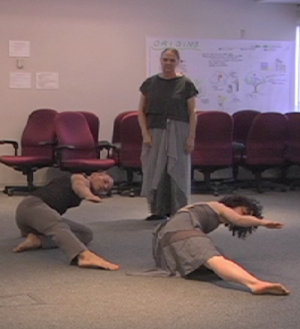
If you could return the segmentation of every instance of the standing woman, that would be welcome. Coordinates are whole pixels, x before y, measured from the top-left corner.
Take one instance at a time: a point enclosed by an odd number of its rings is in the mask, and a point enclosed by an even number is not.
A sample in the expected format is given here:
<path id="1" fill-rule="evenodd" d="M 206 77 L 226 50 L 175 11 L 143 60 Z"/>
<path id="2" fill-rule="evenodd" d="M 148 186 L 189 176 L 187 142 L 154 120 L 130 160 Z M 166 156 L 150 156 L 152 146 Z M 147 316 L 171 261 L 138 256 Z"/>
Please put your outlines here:
<path id="1" fill-rule="evenodd" d="M 175 213 L 179 209 L 187 204 L 190 191 L 191 170 L 190 155 L 194 148 L 194 143 L 196 126 L 195 105 L 195 98 L 198 92 L 190 79 L 183 75 L 176 72 L 176 68 L 180 60 L 180 56 L 178 50 L 174 48 L 167 48 L 162 53 L 160 59 L 162 72 L 145 80 L 140 87 L 139 120 L 143 138 L 143 145 L 141 158 L 143 173 L 142 195 L 147 197 L 150 208 L 151 215 L 146 218 L 147 220 L 158 219 L 163 219 Z"/>

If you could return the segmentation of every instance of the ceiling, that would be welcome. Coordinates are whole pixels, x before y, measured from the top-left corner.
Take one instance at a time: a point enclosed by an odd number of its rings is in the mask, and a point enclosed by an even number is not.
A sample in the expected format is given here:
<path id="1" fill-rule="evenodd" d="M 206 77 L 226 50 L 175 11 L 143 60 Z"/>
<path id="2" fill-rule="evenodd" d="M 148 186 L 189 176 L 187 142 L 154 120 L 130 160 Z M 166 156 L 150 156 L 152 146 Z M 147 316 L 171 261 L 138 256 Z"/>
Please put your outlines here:
<path id="1" fill-rule="evenodd" d="M 300 4 L 300 0 L 256 0 L 257 2 L 266 3 L 275 3 L 290 4 Z"/>

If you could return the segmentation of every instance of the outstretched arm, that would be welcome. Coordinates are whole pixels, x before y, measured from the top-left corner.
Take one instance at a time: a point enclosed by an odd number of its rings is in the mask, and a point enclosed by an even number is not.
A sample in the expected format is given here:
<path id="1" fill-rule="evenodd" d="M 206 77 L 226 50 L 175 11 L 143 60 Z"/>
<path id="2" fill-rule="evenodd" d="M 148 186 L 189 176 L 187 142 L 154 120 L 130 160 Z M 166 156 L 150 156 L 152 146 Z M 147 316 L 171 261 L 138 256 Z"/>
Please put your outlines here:
<path id="1" fill-rule="evenodd" d="M 92 193 L 90 186 L 90 182 L 88 178 L 85 177 L 81 174 L 73 174 L 71 177 L 72 187 L 73 191 L 81 198 L 88 201 L 95 202 L 101 202 L 101 198 L 98 196 Z"/>
<path id="2" fill-rule="evenodd" d="M 258 226 L 263 226 L 267 228 L 275 229 L 279 229 L 283 227 L 283 223 L 264 219 L 260 219 L 256 217 L 249 215 L 241 215 L 232 209 L 218 202 L 210 202 L 209 204 L 215 209 L 219 212 L 220 215 L 224 218 L 224 222 L 243 227 Z"/>

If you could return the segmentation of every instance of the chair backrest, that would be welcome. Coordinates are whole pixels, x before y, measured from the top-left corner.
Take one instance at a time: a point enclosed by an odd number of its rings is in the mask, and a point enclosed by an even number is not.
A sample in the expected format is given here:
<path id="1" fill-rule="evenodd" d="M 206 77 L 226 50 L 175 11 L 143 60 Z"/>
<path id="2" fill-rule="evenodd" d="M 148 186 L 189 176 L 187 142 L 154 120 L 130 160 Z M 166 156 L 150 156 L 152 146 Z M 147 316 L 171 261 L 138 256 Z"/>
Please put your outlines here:
<path id="1" fill-rule="evenodd" d="M 21 138 L 21 155 L 24 156 L 36 156 L 36 155 L 48 157 L 54 157 L 54 144 L 56 137 L 54 125 L 54 121 L 58 113 L 56 110 L 50 109 L 38 109 L 33 111 L 29 116 Z M 40 145 L 41 142 L 46 142 L 50 144 L 46 146 Z"/>
<path id="2" fill-rule="evenodd" d="M 299 164 L 300 162 L 300 112 L 289 112 L 284 115 L 288 118 L 288 122 L 287 127 L 288 125 L 287 147 L 285 155 L 286 159 L 296 163 Z"/>
<path id="3" fill-rule="evenodd" d="M 232 138 L 233 130 L 233 119 L 228 113 L 220 111 L 208 111 L 206 112 L 202 112 L 197 115 L 196 134 L 195 139 L 195 148 L 191 155 L 192 161 L 192 165 L 215 166 L 229 165 L 232 164 L 233 158 Z"/>
<path id="4" fill-rule="evenodd" d="M 87 121 L 93 137 L 96 144 L 98 142 L 100 126 L 100 122 L 99 117 L 95 114 L 91 112 L 85 111 L 80 111 L 79 113 L 83 114 Z"/>
<path id="5" fill-rule="evenodd" d="M 120 123 L 120 141 L 121 145 L 120 156 L 120 165 L 126 167 L 139 168 L 141 167 L 140 156 L 141 156 L 142 142 L 143 141 L 140 126 L 138 120 L 138 112 L 134 110 L 134 112 L 124 115 Z"/>
<path id="6" fill-rule="evenodd" d="M 289 112 L 291 113 L 286 113 L 285 115 L 288 119 L 288 140 L 291 142 L 299 142 L 300 144 L 300 112 Z"/>
<path id="7" fill-rule="evenodd" d="M 63 112 L 58 115 L 55 120 L 55 129 L 57 137 L 58 145 L 69 145 L 74 147 L 74 150 L 70 150 L 66 149 L 61 152 L 61 156 L 62 160 L 75 159 L 92 159 L 97 158 L 97 153 L 95 149 L 95 142 L 87 121 L 84 115 L 78 112 L 71 112 Z"/>
<path id="8" fill-rule="evenodd" d="M 262 113 L 256 116 L 249 131 L 246 146 L 246 160 L 248 164 L 272 164 L 274 165 L 284 163 L 284 153 L 287 137 L 287 128 L 288 120 L 286 116 L 280 113 L 272 112 L 268 112 L 266 113 Z"/>
<path id="9" fill-rule="evenodd" d="M 121 122 L 124 117 L 125 116 L 130 113 L 138 113 L 138 111 L 133 111 L 133 110 L 131 111 L 125 111 L 120 113 L 115 117 L 113 126 L 112 143 L 120 143 L 121 136 L 120 135 L 120 128 Z"/>
<path id="10" fill-rule="evenodd" d="M 232 115 L 234 125 L 233 132 L 233 141 L 236 142 L 245 144 L 247 140 L 247 136 L 250 129 L 253 121 L 254 119 L 260 112 L 256 110 L 252 110 L 248 109 L 250 110 L 241 110 L 234 113 Z"/>

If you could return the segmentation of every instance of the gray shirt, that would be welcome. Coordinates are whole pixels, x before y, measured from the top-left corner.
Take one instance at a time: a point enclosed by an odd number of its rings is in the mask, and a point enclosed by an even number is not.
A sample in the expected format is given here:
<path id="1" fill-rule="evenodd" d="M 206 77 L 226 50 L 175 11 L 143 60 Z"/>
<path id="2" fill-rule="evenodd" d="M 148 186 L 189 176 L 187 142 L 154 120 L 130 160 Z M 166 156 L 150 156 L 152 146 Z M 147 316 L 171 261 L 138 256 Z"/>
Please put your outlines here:
<path id="1" fill-rule="evenodd" d="M 146 110 L 145 112 L 147 120 L 147 128 L 157 128 L 166 129 L 167 119 L 189 122 L 189 117 L 187 100 L 197 95 L 198 92 L 191 80 L 184 76 L 180 76 L 169 79 L 162 78 L 158 75 L 151 76 L 143 82 L 140 88 L 141 93 L 146 97 Z"/>

